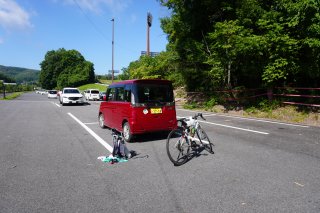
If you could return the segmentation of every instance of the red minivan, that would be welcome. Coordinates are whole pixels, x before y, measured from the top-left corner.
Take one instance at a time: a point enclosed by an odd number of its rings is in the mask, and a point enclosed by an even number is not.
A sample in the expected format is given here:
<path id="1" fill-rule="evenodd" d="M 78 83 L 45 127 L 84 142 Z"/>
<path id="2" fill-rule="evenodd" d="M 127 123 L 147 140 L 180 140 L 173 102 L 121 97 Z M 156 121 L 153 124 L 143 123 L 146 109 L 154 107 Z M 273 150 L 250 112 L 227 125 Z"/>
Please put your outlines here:
<path id="1" fill-rule="evenodd" d="M 109 86 L 106 92 L 106 100 L 101 101 L 99 112 L 99 124 L 101 128 L 109 127 L 110 128 L 114 128 L 123 133 L 125 140 L 129 142 L 135 134 L 139 134 L 148 132 L 165 131 L 169 131 L 176 128 L 177 124 L 173 89 L 171 81 L 165 80 L 145 80 L 130 80 L 114 83 Z"/>

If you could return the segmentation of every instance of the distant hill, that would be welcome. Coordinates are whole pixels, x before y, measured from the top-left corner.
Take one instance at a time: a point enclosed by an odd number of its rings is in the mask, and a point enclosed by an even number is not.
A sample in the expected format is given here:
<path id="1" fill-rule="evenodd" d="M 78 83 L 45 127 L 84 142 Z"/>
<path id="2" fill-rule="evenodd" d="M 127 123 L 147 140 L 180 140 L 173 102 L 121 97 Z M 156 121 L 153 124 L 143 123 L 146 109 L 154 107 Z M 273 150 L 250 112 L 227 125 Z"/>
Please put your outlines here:
<path id="1" fill-rule="evenodd" d="M 4 74 L 0 76 L 5 76 L 10 78 L 16 81 L 16 83 L 23 83 L 38 82 L 39 78 L 39 74 L 40 72 L 41 71 L 32 69 L 16 67 L 12 67 L 0 65 L 0 74 Z"/>

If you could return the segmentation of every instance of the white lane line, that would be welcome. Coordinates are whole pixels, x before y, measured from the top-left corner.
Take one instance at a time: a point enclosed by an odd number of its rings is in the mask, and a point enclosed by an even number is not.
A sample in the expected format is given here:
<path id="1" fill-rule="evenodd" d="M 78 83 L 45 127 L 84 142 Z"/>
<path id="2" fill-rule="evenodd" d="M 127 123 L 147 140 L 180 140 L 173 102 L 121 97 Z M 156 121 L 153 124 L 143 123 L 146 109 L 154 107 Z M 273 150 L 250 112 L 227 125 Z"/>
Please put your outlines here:
<path id="1" fill-rule="evenodd" d="M 295 184 L 301 187 L 304 187 L 304 185 L 297 182 L 294 182 Z"/>
<path id="2" fill-rule="evenodd" d="M 102 145 L 111 153 L 112 153 L 113 147 L 112 147 L 105 141 L 92 130 L 88 127 L 72 114 L 69 111 L 68 115 L 71 117 L 77 122 L 88 132 Z"/>
<path id="3" fill-rule="evenodd" d="M 204 123 L 212 125 L 220 126 L 224 127 L 229 128 L 240 130 L 250 132 L 261 134 L 267 135 L 270 133 L 258 131 L 254 130 L 241 128 L 233 126 L 226 125 L 214 123 L 212 122 L 202 121 L 198 120 L 198 122 Z M 178 117 L 176 118 L 184 118 L 182 117 L 176 116 Z"/>
<path id="4" fill-rule="evenodd" d="M 285 123 L 273 121 L 257 119 L 252 118 L 248 118 L 236 116 L 225 115 L 215 114 L 202 114 L 206 117 L 211 116 L 217 116 L 224 117 L 235 118 L 244 120 L 248 120 L 261 122 L 277 124 L 290 126 L 306 128 L 309 128 L 309 126 L 295 124 Z M 191 112 L 197 112 L 195 111 L 182 109 L 178 109 L 176 110 Z"/>
<path id="5" fill-rule="evenodd" d="M 83 123 L 86 125 L 94 125 L 99 123 L 97 122 L 93 122 L 89 123 Z"/>
<path id="6" fill-rule="evenodd" d="M 267 135 L 270 133 L 264 132 L 253 130 L 241 128 L 227 125 L 220 124 L 204 121 L 198 121 L 200 122 L 209 124 L 219 126 L 230 128 L 244 131 L 256 133 L 261 134 Z"/>
<path id="7" fill-rule="evenodd" d="M 54 102 L 50 102 L 53 104 L 57 106 L 58 107 L 62 107 L 60 105 Z"/>

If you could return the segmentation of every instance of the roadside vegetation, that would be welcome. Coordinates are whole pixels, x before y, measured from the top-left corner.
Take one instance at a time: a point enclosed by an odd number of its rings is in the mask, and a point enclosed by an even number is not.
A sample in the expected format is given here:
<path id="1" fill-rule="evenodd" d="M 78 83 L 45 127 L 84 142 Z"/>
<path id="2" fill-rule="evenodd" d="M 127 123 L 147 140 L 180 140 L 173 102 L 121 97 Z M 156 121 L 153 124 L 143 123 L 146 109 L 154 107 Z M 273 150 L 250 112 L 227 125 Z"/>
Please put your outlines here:
<path id="1" fill-rule="evenodd" d="M 15 92 L 13 93 L 8 94 L 10 95 L 6 95 L 6 98 L 1 97 L 3 98 L 0 98 L 0 100 L 12 100 L 18 97 L 22 94 L 24 93 L 22 92 Z"/>
<path id="2" fill-rule="evenodd" d="M 185 109 L 196 110 L 201 110 L 221 114 L 227 114 L 231 115 L 247 117 L 256 118 L 260 118 L 292 123 L 306 124 L 309 125 L 320 126 L 320 113 L 319 109 L 315 108 L 297 107 L 298 106 L 284 105 L 278 101 L 274 101 L 262 100 L 255 103 L 245 105 L 245 106 L 237 104 L 238 105 L 229 105 L 227 104 L 223 105 L 219 104 L 213 99 L 208 100 L 204 101 L 200 101 L 196 98 L 192 100 L 187 101 L 183 99 L 179 99 L 181 107 Z"/>

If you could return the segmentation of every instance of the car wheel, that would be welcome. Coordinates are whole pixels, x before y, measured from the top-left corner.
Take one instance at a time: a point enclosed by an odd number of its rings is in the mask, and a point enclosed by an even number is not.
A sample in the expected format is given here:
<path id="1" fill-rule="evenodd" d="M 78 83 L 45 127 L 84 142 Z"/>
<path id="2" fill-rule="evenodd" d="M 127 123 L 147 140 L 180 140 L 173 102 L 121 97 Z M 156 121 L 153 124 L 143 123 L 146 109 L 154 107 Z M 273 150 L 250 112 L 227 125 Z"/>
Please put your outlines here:
<path id="1" fill-rule="evenodd" d="M 125 122 L 123 125 L 123 135 L 126 142 L 130 142 L 132 139 L 132 135 L 130 131 L 130 127 L 128 122 Z"/>
<path id="2" fill-rule="evenodd" d="M 98 118 L 99 120 L 99 125 L 101 128 L 105 128 L 106 126 L 104 124 L 104 115 L 101 113 Z"/>

